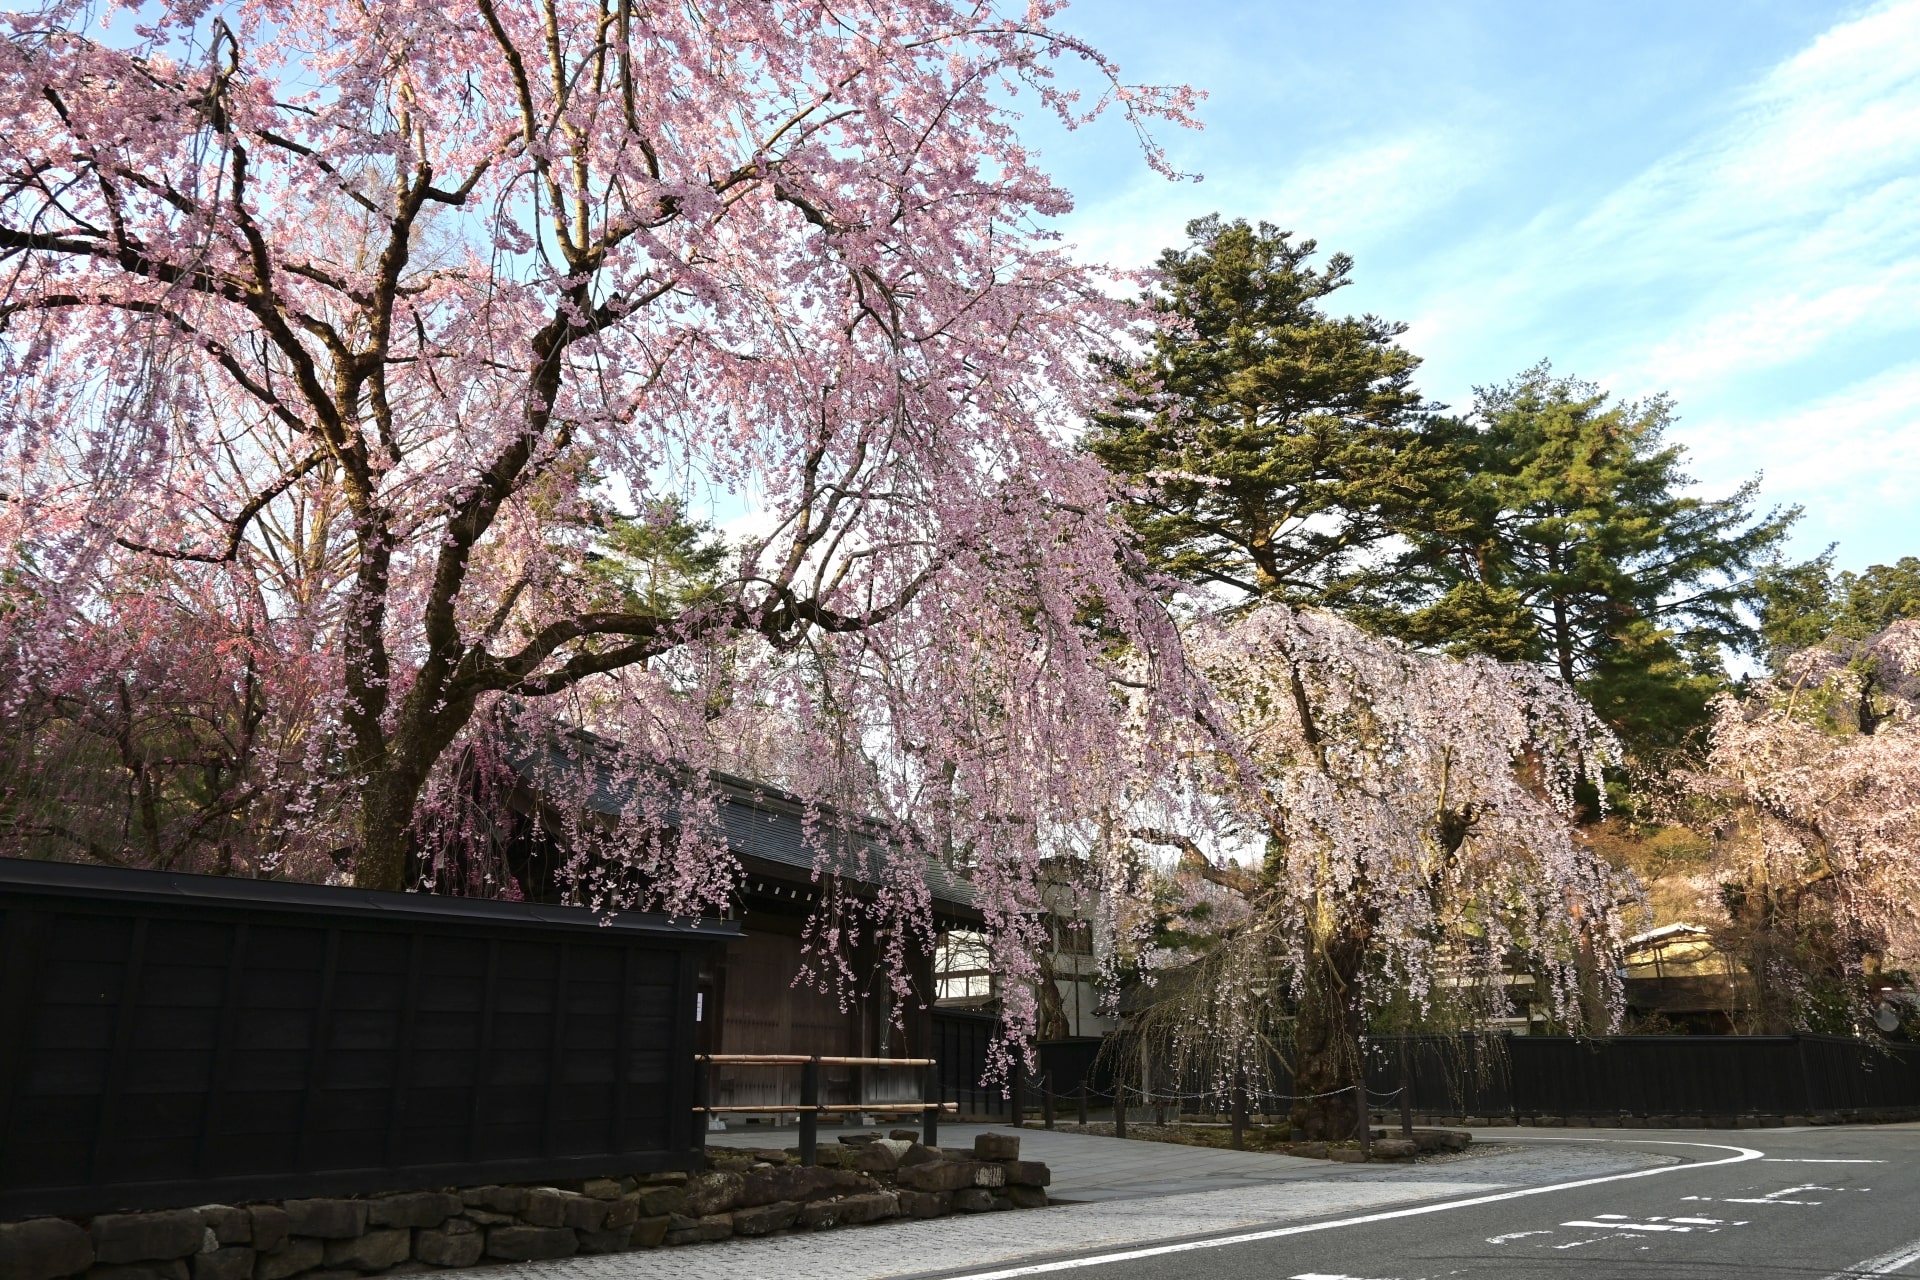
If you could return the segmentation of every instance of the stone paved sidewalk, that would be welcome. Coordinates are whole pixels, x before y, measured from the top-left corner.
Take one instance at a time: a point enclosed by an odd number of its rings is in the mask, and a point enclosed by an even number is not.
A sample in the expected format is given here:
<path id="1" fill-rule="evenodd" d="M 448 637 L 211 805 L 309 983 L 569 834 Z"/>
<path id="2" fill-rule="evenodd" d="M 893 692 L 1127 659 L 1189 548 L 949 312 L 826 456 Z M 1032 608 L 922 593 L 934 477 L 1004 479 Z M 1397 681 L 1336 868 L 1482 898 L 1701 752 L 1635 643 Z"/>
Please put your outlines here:
<path id="1" fill-rule="evenodd" d="M 1047 1163 L 1053 1175 L 1049 1193 L 1055 1199 L 1075 1202 L 1164 1195 L 1351 1174 L 1360 1167 L 1256 1152 L 1239 1152 L 1030 1129 L 1019 1131 L 1023 1158 Z M 797 1143 L 796 1129 L 734 1131 L 710 1135 L 709 1146 L 787 1147 Z M 940 1132 L 941 1145 L 967 1149 L 981 1132 L 1014 1133 L 1011 1128 L 974 1125 L 942 1125 Z M 822 1143 L 836 1142 L 839 1130 L 822 1130 Z"/>
<path id="2" fill-rule="evenodd" d="M 1449 1163 L 1404 1166 L 1358 1165 L 1027 1130 L 1022 1135 L 1022 1156 L 1048 1161 L 1055 1178 L 1050 1191 L 1066 1202 L 1047 1209 L 888 1223 L 822 1234 L 794 1235 L 494 1268 L 484 1274 L 491 1280 L 887 1280 L 980 1270 L 1057 1254 L 1136 1245 L 1476 1193 L 1507 1186 L 1550 1182 L 1667 1162 L 1641 1153 L 1562 1146 L 1508 1147 Z M 978 1126 L 954 1126 L 942 1129 L 942 1143 L 969 1144 Z M 738 1137 L 726 1145 L 788 1145 L 762 1134 Z"/>
<path id="3" fill-rule="evenodd" d="M 875 1280 L 980 1269 L 1056 1253 L 1124 1246 L 1483 1191 L 1504 1184 L 1441 1180 L 1377 1182 L 1332 1179 L 1273 1183 L 1145 1199 L 1114 1199 L 1018 1212 L 957 1216 L 928 1221 L 901 1221 L 830 1233 L 772 1237 L 504 1267 L 482 1273 L 492 1280 Z"/>

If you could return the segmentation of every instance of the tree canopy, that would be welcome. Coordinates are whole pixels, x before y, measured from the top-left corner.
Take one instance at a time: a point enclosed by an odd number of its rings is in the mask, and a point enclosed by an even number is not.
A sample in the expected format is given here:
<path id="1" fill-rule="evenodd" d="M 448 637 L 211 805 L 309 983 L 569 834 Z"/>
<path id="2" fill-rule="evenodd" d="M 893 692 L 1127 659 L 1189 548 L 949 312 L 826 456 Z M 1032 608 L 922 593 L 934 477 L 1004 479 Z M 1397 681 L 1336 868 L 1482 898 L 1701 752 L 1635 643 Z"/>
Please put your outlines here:
<path id="1" fill-rule="evenodd" d="M 1687 816 L 1714 834 L 1718 857 L 1712 874 L 1728 921 L 1725 942 L 1755 979 L 1751 1032 L 1776 1033 L 1808 1028 L 1846 1032 L 1866 1025 L 1867 978 L 1889 958 L 1920 958 L 1920 621 L 1904 619 L 1861 639 L 1840 636 L 1784 657 L 1779 675 L 1756 683 L 1745 697 L 1726 693 L 1717 701 L 1710 749 L 1702 766 L 1683 775 L 1684 792 L 1697 807 Z"/>
<path id="2" fill-rule="evenodd" d="M 1115 648 L 1157 698 L 1184 685 L 1176 636 L 1112 510 L 1108 479 L 1069 443 L 1064 424 L 1095 406 L 1090 361 L 1119 353 L 1137 318 L 1037 227 L 1068 204 L 1019 139 L 1009 89 L 1077 124 L 1084 116 L 1054 72 L 1077 61 L 1135 126 L 1185 119 L 1189 94 L 1122 84 L 1099 54 L 1049 24 L 1057 5 L 1020 6 L 1011 17 L 938 0 L 880 0 L 858 17 L 783 0 L 654 7 L 577 0 L 131 6 L 101 26 L 84 6 L 48 1 L 0 15 L 0 449 L 7 839 L 46 854 L 402 887 L 427 879 L 420 833 L 470 797 L 457 762 L 495 758 L 523 735 L 590 729 L 618 749 L 632 801 L 601 843 L 623 871 L 587 886 L 686 911 L 725 900 L 732 862 L 699 782 L 753 714 L 780 724 L 784 785 L 885 821 L 898 865 L 874 871 L 900 940 L 930 927 L 918 848 L 963 850 L 995 929 L 1014 929 L 1042 837 L 1117 785 L 1104 768 L 1191 707 L 1169 706 L 1129 737 L 1117 721 Z M 713 492 L 758 514 L 757 532 L 718 552 L 684 500 Z M 563 812 L 591 776 L 538 778 Z"/>
<path id="3" fill-rule="evenodd" d="M 1684 449 L 1665 438 L 1675 416 L 1667 398 L 1619 403 L 1593 384 L 1555 375 L 1543 362 L 1508 383 L 1478 389 L 1472 414 L 1454 426 L 1458 470 L 1401 531 L 1408 544 L 1362 617 L 1372 624 L 1429 647 L 1550 663 L 1634 748 L 1669 748 L 1706 720 L 1707 701 L 1724 682 L 1725 654 L 1752 647 L 1758 637 L 1742 611 L 1760 567 L 1776 553 L 1798 510 L 1755 513 L 1756 480 L 1719 499 L 1691 494 Z"/>
<path id="4" fill-rule="evenodd" d="M 1862 572 L 1834 571 L 1832 547 L 1806 563 L 1779 562 L 1765 567 L 1754 584 L 1759 628 L 1770 664 L 1777 672 L 1788 657 L 1833 638 L 1863 640 L 1898 621 L 1920 618 L 1920 557 L 1905 556 L 1891 565 L 1872 565 Z"/>
<path id="5" fill-rule="evenodd" d="M 1406 326 L 1377 318 L 1327 315 L 1323 303 L 1351 282 L 1352 259 L 1335 253 L 1316 266 L 1317 244 L 1271 226 L 1212 216 L 1188 224 L 1189 245 L 1162 253 L 1148 305 L 1164 322 L 1141 359 L 1108 364 L 1119 391 L 1114 402 L 1093 416 L 1085 447 L 1133 487 L 1127 514 L 1153 561 L 1182 580 L 1222 588 L 1232 599 L 1318 603 L 1338 596 L 1394 527 L 1396 515 L 1425 493 L 1445 456 L 1424 435 L 1427 408 L 1412 383 L 1419 361 L 1396 342 Z"/>

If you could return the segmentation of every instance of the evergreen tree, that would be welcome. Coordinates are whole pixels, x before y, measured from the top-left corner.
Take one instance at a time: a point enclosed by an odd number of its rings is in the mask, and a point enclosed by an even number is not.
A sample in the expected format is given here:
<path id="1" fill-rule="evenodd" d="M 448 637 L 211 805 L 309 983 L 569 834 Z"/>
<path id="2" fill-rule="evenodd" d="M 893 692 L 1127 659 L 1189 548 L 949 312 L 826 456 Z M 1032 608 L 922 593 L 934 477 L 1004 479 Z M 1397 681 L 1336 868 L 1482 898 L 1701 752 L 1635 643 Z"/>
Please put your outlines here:
<path id="1" fill-rule="evenodd" d="M 1140 362 L 1112 369 L 1120 390 L 1110 411 L 1097 416 L 1086 442 L 1092 453 L 1130 483 L 1137 495 L 1127 513 L 1154 562 L 1179 578 L 1225 588 L 1241 598 L 1328 604 L 1344 596 L 1367 567 L 1367 553 L 1389 535 L 1399 515 L 1446 472 L 1447 453 L 1426 436 L 1430 414 L 1411 382 L 1419 361 L 1395 342 L 1406 326 L 1371 316 L 1331 318 L 1321 302 L 1350 282 L 1351 258 L 1337 253 L 1312 266 L 1317 244 L 1272 227 L 1211 216 L 1188 224 L 1189 246 L 1166 251 L 1158 261 L 1162 277 L 1149 305 L 1168 321 Z"/>
<path id="2" fill-rule="evenodd" d="M 1777 671 L 1784 656 L 1833 639 L 1860 640 L 1878 633 L 1896 621 L 1920 618 L 1920 557 L 1904 556 L 1892 565 L 1872 565 L 1863 573 L 1833 570 L 1833 547 L 1811 561 L 1799 564 L 1777 562 L 1763 570 L 1756 581 L 1754 601 L 1760 631 L 1770 665 Z"/>
<path id="3" fill-rule="evenodd" d="M 1556 376 L 1544 361 L 1505 385 L 1478 389 L 1472 418 L 1452 425 L 1460 469 L 1445 494 L 1402 529 L 1410 546 L 1362 616 L 1375 625 L 1427 646 L 1550 663 L 1582 692 L 1631 746 L 1643 750 L 1672 746 L 1706 719 L 1706 701 L 1724 684 L 1723 655 L 1758 640 L 1740 607 L 1751 591 L 1755 568 L 1776 552 L 1798 509 L 1754 515 L 1755 480 L 1718 499 L 1689 495 L 1683 448 L 1664 439 L 1675 417 L 1669 399 L 1617 403 L 1593 384 Z"/>

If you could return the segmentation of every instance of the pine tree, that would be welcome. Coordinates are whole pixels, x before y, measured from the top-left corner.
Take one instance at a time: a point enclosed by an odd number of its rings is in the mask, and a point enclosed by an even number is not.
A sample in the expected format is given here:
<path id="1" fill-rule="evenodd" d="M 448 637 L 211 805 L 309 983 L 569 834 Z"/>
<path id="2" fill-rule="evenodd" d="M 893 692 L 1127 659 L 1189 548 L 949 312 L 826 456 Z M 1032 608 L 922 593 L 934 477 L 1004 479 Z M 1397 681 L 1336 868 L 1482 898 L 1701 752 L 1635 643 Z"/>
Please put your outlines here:
<path id="1" fill-rule="evenodd" d="M 1757 579 L 1754 604 L 1769 664 L 1778 672 L 1786 655 L 1811 648 L 1831 639 L 1858 640 L 1874 635 L 1895 622 L 1920 617 L 1920 557 L 1904 556 L 1892 565 L 1873 565 L 1862 573 L 1833 571 L 1833 547 L 1814 559 L 1800 564 L 1779 562 L 1765 568 Z"/>
<path id="2" fill-rule="evenodd" d="M 1636 749 L 1669 747 L 1706 721 L 1708 700 L 1724 683 L 1723 656 L 1759 639 L 1741 610 L 1759 565 L 1776 552 L 1799 510 L 1754 513 L 1757 480 L 1720 499 L 1689 496 L 1684 449 L 1664 439 L 1675 415 L 1667 397 L 1620 403 L 1591 383 L 1556 376 L 1544 361 L 1505 385 L 1478 389 L 1472 417 L 1451 427 L 1461 465 L 1444 501 L 1433 503 L 1403 530 L 1410 546 L 1362 616 L 1373 625 L 1429 647 L 1550 663 L 1591 700 L 1601 715 Z"/>
<path id="3" fill-rule="evenodd" d="M 1097 416 L 1085 443 L 1093 454 L 1133 486 L 1136 496 L 1127 514 L 1154 562 L 1181 579 L 1221 588 L 1240 599 L 1327 603 L 1340 599 L 1365 570 L 1369 551 L 1389 535 L 1399 514 L 1445 473 L 1449 455 L 1426 436 L 1431 412 L 1411 383 L 1419 360 L 1395 342 L 1406 326 L 1371 316 L 1335 318 L 1322 311 L 1322 301 L 1350 283 L 1351 258 L 1335 253 L 1315 268 L 1316 243 L 1263 223 L 1225 222 L 1216 215 L 1188 224 L 1189 245 L 1160 256 L 1161 281 L 1148 303 L 1167 322 L 1139 363 L 1112 368 L 1119 391 L 1111 410 Z"/>

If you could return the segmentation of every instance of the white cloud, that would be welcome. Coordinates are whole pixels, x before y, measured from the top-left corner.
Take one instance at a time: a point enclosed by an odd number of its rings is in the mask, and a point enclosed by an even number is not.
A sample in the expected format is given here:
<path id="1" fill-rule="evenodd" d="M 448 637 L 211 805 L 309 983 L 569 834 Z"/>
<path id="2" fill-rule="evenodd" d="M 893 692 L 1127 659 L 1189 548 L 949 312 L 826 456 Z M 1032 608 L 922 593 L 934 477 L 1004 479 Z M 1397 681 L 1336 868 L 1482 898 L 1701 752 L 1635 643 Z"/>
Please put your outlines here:
<path id="1" fill-rule="evenodd" d="M 1920 359 L 1897 366 L 1813 402 L 1768 417 L 1722 417 L 1690 420 L 1686 434 L 1701 468 L 1732 475 L 1761 469 L 1770 479 L 1766 490 L 1778 500 L 1797 502 L 1808 508 L 1798 540 L 1807 551 L 1838 540 L 1849 564 L 1883 561 L 1918 553 L 1913 514 L 1920 489 Z"/>
<path id="2" fill-rule="evenodd" d="M 1920 0 L 1904 0 L 1832 29 L 1729 103 L 1704 133 L 1581 208 L 1544 208 L 1523 227 L 1488 235 L 1458 256 L 1450 279 L 1421 308 L 1421 330 L 1526 331 L 1606 355 L 1635 391 L 1669 388 L 1685 394 L 1745 373 L 1816 357 L 1867 332 L 1881 336 L 1920 324 L 1920 95 Z"/>
<path id="3" fill-rule="evenodd" d="M 1391 234 L 1457 197 L 1491 167 L 1490 152 L 1474 145 L 1462 131 L 1432 127 L 1413 133 L 1342 143 L 1296 159 L 1273 158 L 1270 163 L 1239 167 L 1224 174 L 1209 173 L 1203 182 L 1172 184 L 1153 176 L 1142 176 L 1121 195 L 1077 209 L 1064 228 L 1084 259 L 1129 267 L 1149 265 L 1163 249 L 1183 242 L 1186 221 L 1214 212 L 1270 222 L 1308 237 L 1318 236 L 1328 249 L 1350 249 L 1357 241 Z"/>

